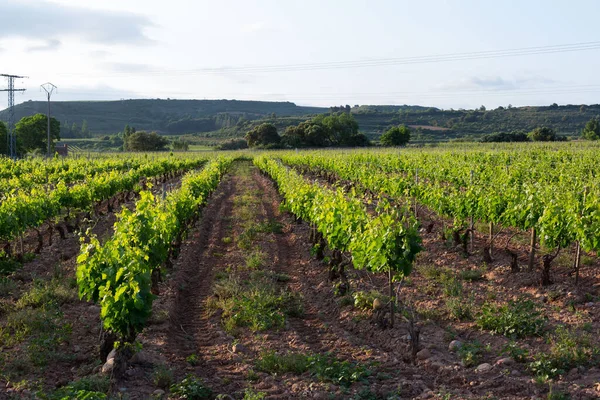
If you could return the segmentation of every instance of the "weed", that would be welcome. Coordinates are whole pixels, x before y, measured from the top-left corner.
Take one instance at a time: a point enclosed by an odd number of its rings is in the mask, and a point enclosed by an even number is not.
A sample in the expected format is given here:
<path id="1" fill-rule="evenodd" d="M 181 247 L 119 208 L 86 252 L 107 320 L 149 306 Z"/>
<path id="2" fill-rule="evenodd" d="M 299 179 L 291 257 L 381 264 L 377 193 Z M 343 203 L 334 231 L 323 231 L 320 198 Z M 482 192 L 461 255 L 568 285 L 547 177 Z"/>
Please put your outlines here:
<path id="1" fill-rule="evenodd" d="M 472 308 L 473 302 L 472 298 L 465 298 L 462 296 L 458 297 L 454 297 L 446 299 L 446 308 L 451 318 L 461 321 L 469 321 L 473 319 L 473 315 Z"/>
<path id="2" fill-rule="evenodd" d="M 230 244 L 232 242 L 232 238 L 230 237 L 224 237 L 221 239 L 222 243 L 226 244 Z"/>
<path id="3" fill-rule="evenodd" d="M 477 324 L 481 329 L 485 329 L 497 334 L 501 334 L 510 337 L 520 338 L 528 336 L 537 336 L 541 335 L 546 323 L 535 303 L 529 300 L 519 300 L 515 301 L 511 301 L 507 304 L 502 305 L 498 305 L 487 303 L 482 306 L 481 313 L 477 320 Z"/>
<path id="4" fill-rule="evenodd" d="M 287 316 L 300 316 L 304 313 L 301 300 L 298 294 L 274 286 L 272 280 L 262 279 L 256 279 L 247 283 L 242 283 L 237 276 L 233 275 L 228 278 L 217 283 L 214 290 L 215 296 L 208 305 L 213 308 L 219 308 L 223 310 L 223 321 L 226 331 L 234 332 L 237 327 L 249 327 L 253 332 L 276 328 L 283 328 Z"/>
<path id="5" fill-rule="evenodd" d="M 0 259 L 0 276 L 4 275 L 8 275 L 20 268 L 22 265 L 18 262 L 17 261 L 12 259 L 5 256 L 1 258 Z"/>
<path id="6" fill-rule="evenodd" d="M 350 399 L 355 400 L 379 400 L 380 398 L 377 394 L 373 392 L 368 388 L 365 387 L 359 392 Z"/>
<path id="7" fill-rule="evenodd" d="M 529 357 L 529 353 L 527 349 L 524 349 L 518 346 L 516 342 L 511 341 L 503 348 L 501 353 L 509 356 L 517 362 L 522 363 L 526 362 L 528 357 Z"/>
<path id="8" fill-rule="evenodd" d="M 283 231 L 283 224 L 277 221 L 273 220 L 268 220 L 270 221 L 258 223 L 256 228 L 258 232 L 263 233 L 270 233 L 281 234 Z"/>
<path id="9" fill-rule="evenodd" d="M 462 283 L 457 277 L 451 275 L 449 276 L 443 276 L 443 280 L 441 281 L 443 288 L 443 292 L 446 296 L 453 297 L 458 297 L 462 296 L 463 292 L 463 288 Z"/>
<path id="10" fill-rule="evenodd" d="M 389 297 L 382 294 L 376 290 L 372 290 L 368 292 L 366 291 L 357 291 L 352 294 L 352 296 L 354 299 L 354 306 L 359 309 L 364 310 L 371 310 L 374 308 L 374 304 L 375 300 L 379 300 L 380 304 L 384 305 L 389 302 Z"/>
<path id="11" fill-rule="evenodd" d="M 166 389 L 170 387 L 173 383 L 174 378 L 172 370 L 168 368 L 164 365 L 160 365 L 155 367 L 152 375 L 152 380 L 154 384 L 158 387 L 162 389 Z"/>
<path id="12" fill-rule="evenodd" d="M 263 267 L 266 261 L 266 255 L 264 252 L 260 251 L 255 251 L 246 258 L 246 265 L 247 269 L 252 270 L 257 270 Z"/>
<path id="13" fill-rule="evenodd" d="M 197 355 L 196 354 L 192 354 L 186 358 L 186 362 L 192 366 L 194 366 L 198 365 L 199 359 Z"/>
<path id="14" fill-rule="evenodd" d="M 275 282 L 287 282 L 291 280 L 291 278 L 288 274 L 282 273 L 278 273 L 274 271 L 266 270 L 268 271 L 254 271 L 251 275 L 251 279 L 257 279 L 255 280 L 262 279 L 269 280 Z"/>
<path id="15" fill-rule="evenodd" d="M 350 295 L 346 295 L 339 298 L 338 301 L 339 306 L 342 307 L 353 306 L 355 302 L 354 298 Z"/>
<path id="16" fill-rule="evenodd" d="M 280 355 L 274 352 L 267 352 L 262 354 L 256 365 L 259 370 L 270 373 L 289 373 L 300 374 L 308 372 L 319 380 L 332 382 L 332 383 L 344 386 L 348 386 L 352 383 L 363 379 L 370 375 L 370 371 L 364 366 L 346 361 L 341 361 L 329 354 L 321 354 L 309 355 L 298 353 L 289 353 Z"/>
<path id="17" fill-rule="evenodd" d="M 564 373 L 570 369 L 576 367 L 589 365 L 595 362 L 598 357 L 600 350 L 592 344 L 591 337 L 589 334 L 584 334 L 568 329 L 563 326 L 559 326 L 554 333 L 548 339 L 551 348 L 546 352 L 536 354 L 533 361 L 529 364 L 530 369 L 539 377 L 544 380 L 551 378 Z"/>
<path id="18" fill-rule="evenodd" d="M 45 308 L 58 306 L 73 300 L 76 298 L 75 293 L 63 284 L 65 283 L 54 279 L 50 281 L 46 281 L 38 280 L 34 281 L 33 286 L 30 290 L 23 294 L 21 298 L 17 301 L 16 305 L 19 310 L 27 307 L 34 307 L 32 308 L 43 307 Z"/>
<path id="19" fill-rule="evenodd" d="M 171 394 L 179 398 L 191 400 L 196 400 L 209 399 L 213 398 L 213 392 L 210 388 L 206 387 L 203 381 L 191 374 L 189 374 L 179 383 L 171 386 L 170 389 Z"/>
<path id="20" fill-rule="evenodd" d="M 548 400 L 568 400 L 571 398 L 569 394 L 561 392 L 562 391 L 555 391 L 554 392 L 553 387 L 550 383 L 549 387 L 549 391 L 547 397 Z"/>
<path id="21" fill-rule="evenodd" d="M 40 309 L 24 309 L 12 313 L 7 316 L 4 326 L 0 327 L 0 344 L 9 345 L 13 345 L 21 342 L 27 338 L 35 339 L 38 338 L 50 347 L 55 346 L 67 340 L 71 332 L 71 328 L 70 324 L 66 324 L 61 321 L 62 313 L 54 311 L 48 311 Z"/>
<path id="22" fill-rule="evenodd" d="M 438 321 L 443 319 L 444 315 L 443 313 L 440 309 L 436 308 L 427 308 L 421 307 L 416 310 L 416 311 L 420 317 L 424 320 Z"/>
<path id="23" fill-rule="evenodd" d="M 106 394 L 110 389 L 110 382 L 108 378 L 100 375 L 90 375 L 92 376 L 85 377 L 73 382 L 49 394 L 44 391 L 40 391 L 36 394 L 36 398 L 48 400 L 79 399 L 86 399 L 93 400 L 108 399 Z"/>
<path id="24" fill-rule="evenodd" d="M 6 297 L 14 293 L 17 288 L 17 286 L 15 282 L 11 279 L 6 277 L 1 277 L 0 275 L 0 297 Z"/>
<path id="25" fill-rule="evenodd" d="M 467 342 L 458 348 L 457 353 L 465 367 L 469 367 L 475 365 L 480 359 L 482 355 L 483 351 L 483 346 L 477 340 L 472 342 Z"/>
<path id="26" fill-rule="evenodd" d="M 472 282 L 485 280 L 484 273 L 485 272 L 479 269 L 473 269 L 471 270 L 466 270 L 461 272 L 459 276 L 462 280 Z"/>
<path id="27" fill-rule="evenodd" d="M 260 376 L 252 369 L 250 369 L 246 374 L 246 379 L 251 382 L 255 382 L 259 380 L 260 378 Z"/>
<path id="28" fill-rule="evenodd" d="M 426 278 L 435 282 L 440 283 L 446 279 L 446 277 L 451 276 L 452 272 L 450 269 L 446 268 L 439 267 L 435 265 L 423 265 L 420 269 L 421 274 Z"/>
<path id="29" fill-rule="evenodd" d="M 267 394 L 268 393 L 262 392 L 256 392 L 253 390 L 249 388 L 247 388 L 244 393 L 244 395 L 243 400 L 261 400 L 266 398 Z"/>

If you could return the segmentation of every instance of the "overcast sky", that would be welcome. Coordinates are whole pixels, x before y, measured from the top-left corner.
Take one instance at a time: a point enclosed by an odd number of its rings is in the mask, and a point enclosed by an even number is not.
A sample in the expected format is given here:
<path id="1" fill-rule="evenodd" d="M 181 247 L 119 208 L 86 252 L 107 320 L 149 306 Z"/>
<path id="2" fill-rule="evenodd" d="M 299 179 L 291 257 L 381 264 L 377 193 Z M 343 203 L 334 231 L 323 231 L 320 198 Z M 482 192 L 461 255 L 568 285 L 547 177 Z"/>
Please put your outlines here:
<path id="1" fill-rule="evenodd" d="M 530 105 L 600 103 L 600 55 L 599 0 L 570 0 L 486 1 L 476 0 L 302 0 L 196 0 L 102 0 L 0 0 L 0 72 L 29 76 L 16 84 L 28 90 L 15 96 L 17 102 L 46 99 L 38 87 L 49 80 L 59 88 L 52 100 L 92 100 L 134 98 L 168 98 L 286 100 L 302 105 L 328 106 L 342 104 L 415 104 L 450 108 L 462 108 Z M 0 93 L 0 108 L 7 106 L 6 92 Z M 0 80 L 0 89 L 7 83 Z"/>

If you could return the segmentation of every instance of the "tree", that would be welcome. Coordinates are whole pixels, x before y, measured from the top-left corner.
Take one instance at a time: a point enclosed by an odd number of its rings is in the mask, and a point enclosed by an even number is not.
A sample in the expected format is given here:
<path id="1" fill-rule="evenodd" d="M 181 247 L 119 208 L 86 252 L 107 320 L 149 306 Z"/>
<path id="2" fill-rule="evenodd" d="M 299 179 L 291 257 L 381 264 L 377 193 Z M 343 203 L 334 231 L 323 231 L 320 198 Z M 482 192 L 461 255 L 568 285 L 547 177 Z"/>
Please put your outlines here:
<path id="1" fill-rule="evenodd" d="M 275 145 L 280 143 L 281 139 L 277 131 L 276 126 L 270 123 L 264 123 L 255 127 L 251 130 L 246 133 L 245 137 L 249 147 L 264 146 L 271 145 Z"/>
<path id="2" fill-rule="evenodd" d="M 600 139 L 600 121 L 598 117 L 594 117 L 589 121 L 588 122 L 583 130 L 582 135 L 585 139 L 590 140 L 596 140 Z"/>
<path id="3" fill-rule="evenodd" d="M 23 117 L 15 126 L 15 130 L 17 146 L 17 153 L 21 155 L 38 150 L 45 153 L 47 149 L 47 116 L 39 113 L 32 116 Z M 54 149 L 54 140 L 60 140 L 60 122 L 52 117 L 50 119 L 51 149 Z"/>
<path id="4" fill-rule="evenodd" d="M 527 135 L 534 141 L 556 141 L 557 137 L 555 131 L 551 128 L 543 126 L 545 127 L 537 127 Z"/>
<path id="5" fill-rule="evenodd" d="M 157 151 L 164 150 L 169 141 L 165 138 L 161 136 L 154 132 L 138 131 L 130 134 L 124 144 L 125 149 L 129 151 Z"/>
<path id="6" fill-rule="evenodd" d="M 410 140 L 411 134 L 411 130 L 407 126 L 403 125 L 399 125 L 389 129 L 382 135 L 380 139 L 380 143 L 384 146 L 405 146 Z"/>
<path id="7" fill-rule="evenodd" d="M 180 139 L 176 140 L 175 140 L 172 142 L 173 150 L 180 151 L 188 151 L 189 149 L 189 143 Z"/>
<path id="8" fill-rule="evenodd" d="M 88 124 L 86 120 L 83 120 L 81 130 L 81 136 L 82 138 L 86 138 L 90 137 L 89 135 L 89 131 Z"/>

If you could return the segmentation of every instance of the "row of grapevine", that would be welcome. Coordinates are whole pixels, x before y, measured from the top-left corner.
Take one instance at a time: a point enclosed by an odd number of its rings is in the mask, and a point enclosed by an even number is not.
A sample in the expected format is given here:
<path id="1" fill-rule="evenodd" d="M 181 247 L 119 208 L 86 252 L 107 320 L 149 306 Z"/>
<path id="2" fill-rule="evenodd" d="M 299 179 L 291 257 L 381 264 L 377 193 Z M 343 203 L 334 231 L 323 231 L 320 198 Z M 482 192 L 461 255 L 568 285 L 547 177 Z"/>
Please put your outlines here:
<path id="1" fill-rule="evenodd" d="M 341 190 L 330 190 L 313 183 L 309 183 L 300 175 L 267 156 L 254 158 L 255 165 L 275 180 L 284 199 L 284 206 L 298 217 L 314 225 L 323 236 L 330 249 L 350 253 L 354 267 L 358 269 L 366 269 L 373 272 L 387 272 L 389 276 L 390 290 L 393 280 L 409 275 L 417 253 L 421 250 L 419 237 L 416 228 L 416 221 L 410 217 L 406 217 L 406 210 L 395 208 L 383 199 L 379 202 L 376 214 L 371 215 L 360 199 Z M 391 289 L 390 296 L 394 297 Z"/>
<path id="2" fill-rule="evenodd" d="M 600 188 L 592 168 L 595 157 L 588 152 L 545 152 L 538 149 L 530 152 L 521 152 L 518 157 L 514 153 L 467 153 L 437 152 L 431 153 L 413 152 L 364 154 L 344 153 L 280 154 L 286 164 L 307 166 L 315 170 L 332 172 L 341 178 L 356 182 L 375 193 L 383 193 L 395 199 L 413 199 L 443 216 L 453 218 L 457 227 L 464 226 L 470 218 L 523 230 L 531 230 L 539 235 L 541 243 L 550 248 L 564 248 L 576 241 L 585 251 L 600 250 Z M 509 168 L 500 161 L 513 160 Z"/>
<path id="3" fill-rule="evenodd" d="M 0 240 L 8 242 L 22 234 L 28 229 L 40 226 L 45 222 L 60 215 L 64 210 L 87 209 L 99 202 L 110 198 L 120 192 L 133 190 L 143 177 L 152 177 L 196 167 L 204 163 L 205 159 L 200 158 L 185 160 L 162 160 L 154 162 L 147 162 L 138 168 L 124 173 L 114 170 L 89 177 L 85 181 L 69 187 L 65 182 L 58 183 L 53 190 L 48 192 L 40 187 L 36 187 L 27 192 L 23 191 L 9 193 L 0 204 Z"/>
<path id="4" fill-rule="evenodd" d="M 99 303 L 104 327 L 119 336 L 123 341 L 131 343 L 144 326 L 151 312 L 152 301 L 155 297 L 152 293 L 152 279 L 167 259 L 174 240 L 185 230 L 186 224 L 198 215 L 200 208 L 206 201 L 209 195 L 217 186 L 221 177 L 232 162 L 232 158 L 217 158 L 209 162 L 202 171 L 189 173 L 184 177 L 180 188 L 169 193 L 164 200 L 144 190 L 133 211 L 124 208 L 117 217 L 113 235 L 103 246 L 98 239 L 92 236 L 89 243 L 82 243 L 81 253 L 78 257 L 77 278 L 81 297 Z"/>

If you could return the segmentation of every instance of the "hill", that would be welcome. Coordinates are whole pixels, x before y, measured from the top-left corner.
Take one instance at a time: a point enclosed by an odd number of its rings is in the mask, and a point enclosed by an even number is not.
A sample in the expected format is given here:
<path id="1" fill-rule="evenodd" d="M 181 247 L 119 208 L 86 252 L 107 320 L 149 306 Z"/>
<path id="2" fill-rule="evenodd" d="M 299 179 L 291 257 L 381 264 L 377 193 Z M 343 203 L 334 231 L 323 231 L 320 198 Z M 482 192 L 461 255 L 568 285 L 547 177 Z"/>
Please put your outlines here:
<path id="1" fill-rule="evenodd" d="M 296 116 L 328 112 L 328 108 L 310 107 L 302 107 L 289 102 L 240 101 L 235 100 L 177 100 L 147 99 L 143 100 L 95 101 L 80 101 L 52 102 L 51 115 L 60 121 L 65 135 L 74 122 L 80 128 L 85 120 L 90 131 L 95 134 L 111 134 L 121 131 L 127 123 L 141 130 L 155 130 L 165 134 L 177 134 L 193 132 L 208 132 L 235 125 L 242 119 L 253 120 L 273 115 Z M 17 119 L 33 114 L 46 112 L 47 102 L 29 101 L 15 106 L 15 115 Z M 0 112 L 0 120 L 6 121 L 8 114 L 6 109 Z"/>
<path id="2" fill-rule="evenodd" d="M 600 114 L 600 105 L 563 105 L 514 107 L 506 108 L 466 110 L 448 110 L 412 105 L 375 105 L 337 106 L 328 108 L 298 106 L 290 102 L 241 101 L 233 100 L 174 100 L 148 99 L 142 100 L 52 102 L 52 115 L 61 122 L 61 136 L 65 138 L 81 137 L 80 129 L 85 120 L 91 134 L 111 134 L 121 131 L 126 124 L 134 126 L 139 130 L 154 130 L 167 135 L 193 135 L 197 140 L 201 139 L 210 143 L 228 138 L 241 137 L 255 125 L 264 122 L 274 122 L 281 132 L 288 126 L 297 124 L 316 114 L 332 112 L 351 112 L 359 124 L 360 130 L 372 139 L 376 139 L 392 125 L 405 124 L 417 129 L 413 137 L 416 142 L 444 141 L 460 138 L 475 139 L 492 132 L 508 132 L 518 130 L 530 131 L 539 126 L 553 127 L 558 133 L 576 137 L 590 119 Z M 40 112 L 45 113 L 46 102 L 29 101 L 15 106 L 17 119 Z M 6 120 L 7 114 L 6 110 L 0 112 L 0 120 Z"/>

